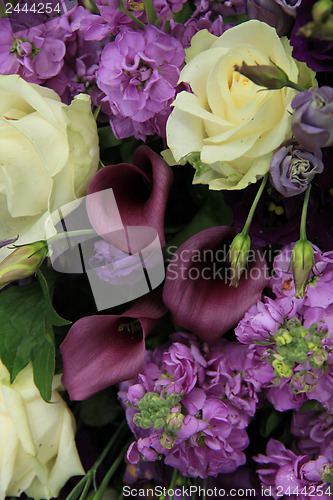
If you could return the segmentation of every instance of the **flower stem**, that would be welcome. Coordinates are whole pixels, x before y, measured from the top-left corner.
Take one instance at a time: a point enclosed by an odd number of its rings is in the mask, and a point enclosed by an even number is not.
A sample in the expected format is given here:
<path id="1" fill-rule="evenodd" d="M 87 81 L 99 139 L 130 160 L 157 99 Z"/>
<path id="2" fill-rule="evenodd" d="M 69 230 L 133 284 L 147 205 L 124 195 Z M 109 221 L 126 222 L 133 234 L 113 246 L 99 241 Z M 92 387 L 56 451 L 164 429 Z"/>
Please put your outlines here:
<path id="1" fill-rule="evenodd" d="M 153 5 L 152 0 L 143 0 L 144 6 L 145 4 L 145 9 L 146 11 L 148 24 L 150 24 L 154 25 L 156 20 L 156 12 Z"/>
<path id="2" fill-rule="evenodd" d="M 304 241 L 307 239 L 306 232 L 306 225 L 307 211 L 310 193 L 311 187 L 311 183 L 308 187 L 304 198 L 302 212 L 300 228 L 300 239 Z"/>
<path id="3" fill-rule="evenodd" d="M 101 109 L 101 104 L 102 106 L 101 102 L 95 110 L 94 109 L 93 115 L 95 119 L 96 120 L 97 120 L 99 113 Z"/>
<path id="4" fill-rule="evenodd" d="M 71 492 L 66 498 L 66 500 L 74 500 L 78 499 L 80 494 L 80 500 L 84 500 L 90 486 L 92 480 L 95 476 L 97 470 L 110 450 L 113 446 L 118 438 L 122 433 L 124 429 L 126 424 L 126 419 L 120 425 L 106 446 L 97 460 L 92 467 L 74 488 Z"/>
<path id="5" fill-rule="evenodd" d="M 300 85 L 289 80 L 287 81 L 289 82 L 285 85 L 295 90 L 300 91 L 304 91 L 308 90 L 304 87 Z"/>
<path id="6" fill-rule="evenodd" d="M 132 14 L 129 10 L 125 8 L 121 9 L 121 10 L 129 16 L 139 27 L 143 29 L 145 28 L 145 24 L 138 19 L 137 18 L 137 17 Z"/>
<path id="7" fill-rule="evenodd" d="M 111 479 L 118 468 L 132 440 L 130 440 L 123 448 L 120 453 L 114 461 L 111 467 L 105 476 L 95 495 L 91 496 L 91 500 L 101 500 L 106 488 L 108 485 Z"/>
<path id="8" fill-rule="evenodd" d="M 267 181 L 268 175 L 268 173 L 266 173 L 262 180 L 260 187 L 253 202 L 242 232 L 242 234 L 247 235 L 253 218 L 254 213 L 263 191 Z"/>

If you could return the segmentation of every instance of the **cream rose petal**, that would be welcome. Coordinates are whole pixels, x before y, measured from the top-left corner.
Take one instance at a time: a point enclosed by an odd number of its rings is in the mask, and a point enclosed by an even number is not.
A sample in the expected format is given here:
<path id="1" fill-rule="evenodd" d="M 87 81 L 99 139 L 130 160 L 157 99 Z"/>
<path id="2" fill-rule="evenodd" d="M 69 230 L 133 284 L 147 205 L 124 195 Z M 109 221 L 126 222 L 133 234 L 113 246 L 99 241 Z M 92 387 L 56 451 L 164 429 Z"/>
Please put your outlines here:
<path id="1" fill-rule="evenodd" d="M 189 116 L 187 113 L 183 113 L 181 110 L 175 109 L 171 121 L 169 118 L 167 125 L 167 130 L 176 127 L 179 132 L 177 135 L 173 136 L 172 146 L 169 144 L 172 150 L 174 158 L 177 162 L 186 155 L 194 151 L 200 151 L 203 146 L 203 141 L 204 129 L 202 120 L 199 118 L 191 117 L 191 130 L 187 126 Z"/>
<path id="2" fill-rule="evenodd" d="M 186 65 L 181 72 L 180 75 L 179 81 L 183 81 L 189 83 L 193 92 L 199 97 L 200 103 L 203 107 L 207 106 L 207 97 L 206 90 L 207 80 L 209 76 L 209 72 L 219 59 L 225 54 L 225 50 L 220 48 L 206 50 L 199 54 Z"/>
<path id="3" fill-rule="evenodd" d="M 0 91 L 6 93 L 6 97 L 9 96 L 10 102 L 14 104 L 16 98 L 17 104 L 15 107 L 20 110 L 21 102 L 23 101 L 25 107 L 28 105 L 40 114 L 45 117 L 45 119 L 56 127 L 59 125 L 53 109 L 51 105 L 52 101 L 61 102 L 60 97 L 52 90 L 35 84 L 31 84 L 22 79 L 19 75 L 0 75 Z M 1 115 L 6 112 L 7 105 L 3 104 L 0 108 Z M 17 101 L 17 97 L 21 98 Z"/>
<path id="4" fill-rule="evenodd" d="M 207 34 L 197 35 L 189 61 L 181 73 L 181 77 L 186 76 L 186 81 L 193 81 L 193 94 L 182 92 L 174 102 L 174 109 L 169 118 L 173 126 L 167 128 L 167 143 L 176 161 L 183 161 L 186 155 L 196 169 L 194 182 L 208 183 L 211 189 L 241 189 L 254 182 L 268 171 L 271 154 L 287 139 L 291 137 L 291 116 L 288 112 L 295 92 L 290 89 L 272 90 L 262 89 L 235 70 L 235 64 L 241 64 L 243 60 L 250 64 L 269 64 L 271 59 L 286 72 L 291 80 L 297 82 L 299 77 L 298 64 L 292 59 L 290 46 L 287 39 L 280 39 L 274 29 L 265 23 L 255 20 L 250 20 L 228 30 L 212 42 L 212 37 L 208 39 Z M 201 38 L 207 43 L 201 53 L 198 42 Z M 200 153 L 200 161 L 193 157 L 193 152 Z M 310 69 L 305 68 L 306 75 L 314 74 Z M 184 138 L 187 144 L 180 144 Z M 200 129 L 200 119 L 203 125 Z M 174 120 L 174 113 L 178 120 Z"/>

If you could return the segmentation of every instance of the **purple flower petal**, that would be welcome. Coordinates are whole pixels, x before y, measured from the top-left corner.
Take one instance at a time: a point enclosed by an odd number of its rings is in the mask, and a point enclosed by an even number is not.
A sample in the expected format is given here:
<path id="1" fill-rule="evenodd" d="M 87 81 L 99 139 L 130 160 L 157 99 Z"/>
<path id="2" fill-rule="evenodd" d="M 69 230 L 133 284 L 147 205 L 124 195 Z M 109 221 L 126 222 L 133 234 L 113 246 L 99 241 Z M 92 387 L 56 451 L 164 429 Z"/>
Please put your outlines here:
<path id="1" fill-rule="evenodd" d="M 225 226 L 220 226 L 201 231 L 185 242 L 176 252 L 167 269 L 163 300 L 172 313 L 175 323 L 195 333 L 208 343 L 213 344 L 223 334 L 240 320 L 245 313 L 260 297 L 263 289 L 268 282 L 268 274 L 265 260 L 259 252 L 255 251 L 255 261 L 251 263 L 247 273 L 248 277 L 243 276 L 237 288 L 231 287 L 221 272 L 221 265 L 222 259 L 218 258 L 221 250 L 216 248 L 223 240 L 234 236 L 233 228 Z M 209 258 L 205 262 L 205 255 L 211 255 L 215 253 L 218 261 L 214 262 Z M 226 250 L 221 254 L 226 256 Z"/>
<path id="2" fill-rule="evenodd" d="M 145 350 L 145 338 L 154 327 L 162 316 L 167 312 L 162 304 L 159 295 L 153 293 L 139 300 L 127 311 L 121 315 L 90 316 L 78 320 L 71 328 L 60 348 L 62 354 L 64 367 L 63 374 L 63 383 L 69 393 L 72 400 L 83 400 L 113 384 L 134 378 L 139 372 L 143 365 Z"/>
<path id="3" fill-rule="evenodd" d="M 165 246 L 164 231 L 164 216 L 167 200 L 173 177 L 170 167 L 156 153 L 146 146 L 141 146 L 134 152 L 133 165 L 125 163 L 107 166 L 103 168 L 93 176 L 88 189 L 88 194 L 96 193 L 112 187 L 124 226 L 148 226 L 156 229 L 162 246 Z M 115 244 L 114 235 L 112 235 L 113 223 L 111 215 L 114 209 L 112 198 L 109 204 L 103 199 L 94 196 L 92 200 L 87 196 L 87 210 L 92 225 L 96 231 L 112 244 Z M 117 246 L 127 253 L 128 247 L 123 249 Z"/>

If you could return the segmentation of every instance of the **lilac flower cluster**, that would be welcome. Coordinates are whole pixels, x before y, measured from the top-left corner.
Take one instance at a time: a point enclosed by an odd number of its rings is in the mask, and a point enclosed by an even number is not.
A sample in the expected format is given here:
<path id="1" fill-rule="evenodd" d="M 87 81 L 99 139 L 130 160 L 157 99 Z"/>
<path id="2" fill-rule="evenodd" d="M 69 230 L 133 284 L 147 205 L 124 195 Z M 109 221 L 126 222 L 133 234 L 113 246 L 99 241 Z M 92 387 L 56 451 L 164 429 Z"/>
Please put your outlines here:
<path id="1" fill-rule="evenodd" d="M 326 456 L 328 460 L 332 460 L 333 436 L 333 415 L 321 408 L 319 410 L 294 412 L 290 431 L 294 437 L 293 448 L 297 453 L 311 455 L 322 455 Z"/>
<path id="2" fill-rule="evenodd" d="M 315 460 L 311 460 L 310 455 L 297 455 L 285 447 L 281 442 L 272 439 L 268 442 L 266 450 L 267 456 L 260 454 L 253 459 L 261 465 L 257 472 L 264 488 L 271 488 L 272 496 L 275 500 L 284 496 L 291 500 L 306 500 L 310 497 L 315 497 L 319 496 L 325 500 L 329 500 L 331 487 L 327 480 L 330 478 L 333 465 L 332 462 L 323 455 L 318 456 Z"/>
<path id="3" fill-rule="evenodd" d="M 185 476 L 204 478 L 234 471 L 245 462 L 245 454 L 241 451 L 249 445 L 246 430 L 250 418 L 254 413 L 263 382 L 270 378 L 270 368 L 246 346 L 222 340 L 210 351 L 205 343 L 202 348 L 194 336 L 182 333 L 173 335 L 174 342 L 168 347 L 161 347 L 147 354 L 144 367 L 137 380 L 121 384 L 119 396 L 126 409 L 127 420 L 136 438 L 128 450 L 127 458 L 130 463 L 137 464 L 142 459 L 152 463 L 164 456 L 164 463 L 178 469 Z"/>
<path id="4" fill-rule="evenodd" d="M 85 41 L 80 30 L 81 21 L 89 12 L 81 6 L 74 7 L 71 11 L 44 24 L 14 33 L 8 19 L 4 18 L 0 19 L 1 40 L 0 45 L 0 74 L 18 74 L 30 83 L 42 84 L 56 91 L 65 103 L 69 103 L 75 95 L 81 92 L 89 92 L 96 82 L 95 74 L 98 68 L 102 47 L 101 42 L 91 41 Z"/>
<path id="5" fill-rule="evenodd" d="M 104 91 L 113 114 L 110 118 L 110 123 L 116 137 L 121 138 L 133 135 L 144 140 L 146 136 L 156 133 L 163 136 L 167 119 L 171 111 L 170 105 L 175 96 L 175 88 L 178 82 L 181 66 L 184 60 L 185 54 L 180 42 L 159 30 L 155 26 L 147 25 L 145 31 L 138 32 L 128 29 L 120 32 L 113 41 L 106 45 L 102 53 L 98 73 L 97 82 L 100 89 Z"/>
<path id="6" fill-rule="evenodd" d="M 315 263 L 318 274 L 314 275 L 308 287 L 306 295 L 301 299 L 295 299 L 295 289 L 289 263 L 293 245 L 289 245 L 283 249 L 274 262 L 275 275 L 271 281 L 272 289 L 276 296 L 275 300 L 267 298 L 250 308 L 235 330 L 238 340 L 248 345 L 274 368 L 274 374 L 267 386 L 267 397 L 279 412 L 294 408 L 299 409 L 307 399 L 319 401 L 326 408 L 332 411 L 333 405 L 332 393 L 333 389 L 333 340 L 332 336 L 333 306 L 333 277 L 332 252 L 322 253 L 315 247 Z"/>

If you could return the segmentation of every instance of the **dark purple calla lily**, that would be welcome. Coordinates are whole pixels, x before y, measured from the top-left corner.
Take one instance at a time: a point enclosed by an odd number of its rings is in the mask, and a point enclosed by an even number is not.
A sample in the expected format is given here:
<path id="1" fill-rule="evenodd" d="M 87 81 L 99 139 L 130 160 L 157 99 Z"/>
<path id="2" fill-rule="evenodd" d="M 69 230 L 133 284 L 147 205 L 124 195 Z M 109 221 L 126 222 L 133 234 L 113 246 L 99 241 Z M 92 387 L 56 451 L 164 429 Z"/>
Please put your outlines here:
<path id="1" fill-rule="evenodd" d="M 145 338 L 155 326 L 166 311 L 159 294 L 151 293 L 138 301 L 127 311 L 120 315 L 89 316 L 78 320 L 71 328 L 60 348 L 63 360 L 63 383 L 72 400 L 83 400 L 107 387 L 119 382 L 128 380 L 137 376 L 143 365 L 145 350 Z"/>
<path id="2" fill-rule="evenodd" d="M 156 229 L 162 246 L 165 246 L 164 229 L 164 216 L 167 200 L 173 177 L 171 169 L 162 158 L 147 146 L 141 146 L 134 152 L 133 164 L 123 163 L 107 166 L 98 171 L 91 180 L 86 194 L 90 195 L 112 188 L 122 223 L 125 227 L 132 226 L 144 226 Z M 87 211 L 93 228 L 105 239 L 122 250 L 127 251 L 127 246 L 119 243 L 119 237 L 116 233 L 119 228 L 112 215 L 115 210 L 114 200 L 112 196 L 108 199 L 102 196 L 87 197 Z M 141 237 L 143 248 L 146 239 L 146 235 Z"/>
<path id="3" fill-rule="evenodd" d="M 232 227 L 220 226 L 207 229 L 198 233 L 181 245 L 174 255 L 167 269 L 163 300 L 172 313 L 176 324 L 195 333 L 208 343 L 213 344 L 228 330 L 238 322 L 249 308 L 260 298 L 263 289 L 268 283 L 268 271 L 264 257 L 257 249 L 249 253 L 252 261 L 242 277 L 237 288 L 229 286 L 229 282 L 223 272 L 223 261 L 228 251 L 228 246 L 221 247 L 222 240 L 232 239 L 236 233 Z"/>

